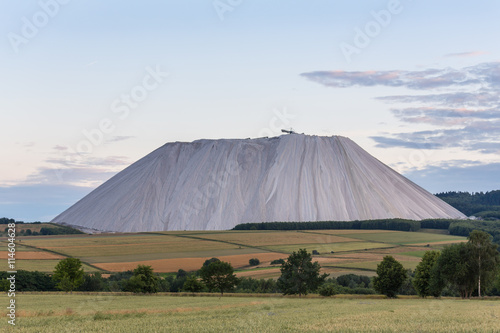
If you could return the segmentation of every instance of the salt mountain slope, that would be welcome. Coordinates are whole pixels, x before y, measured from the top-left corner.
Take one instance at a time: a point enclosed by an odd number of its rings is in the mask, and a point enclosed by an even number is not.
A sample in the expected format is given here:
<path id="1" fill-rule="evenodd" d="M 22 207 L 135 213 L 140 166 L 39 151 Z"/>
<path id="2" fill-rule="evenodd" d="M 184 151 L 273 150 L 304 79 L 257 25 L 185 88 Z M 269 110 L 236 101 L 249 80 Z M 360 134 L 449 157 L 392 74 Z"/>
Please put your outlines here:
<path id="1" fill-rule="evenodd" d="M 57 217 L 51 222 L 62 223 L 100 230 L 126 232 L 173 230 L 214 230 L 229 229 L 240 223 L 280 221 L 341 221 L 392 218 L 422 219 L 427 218 L 465 218 L 463 214 L 380 162 L 348 138 L 336 136 L 323 137 L 292 134 L 273 138 L 200 140 L 189 143 L 168 143 L 128 167 L 107 181 Z"/>

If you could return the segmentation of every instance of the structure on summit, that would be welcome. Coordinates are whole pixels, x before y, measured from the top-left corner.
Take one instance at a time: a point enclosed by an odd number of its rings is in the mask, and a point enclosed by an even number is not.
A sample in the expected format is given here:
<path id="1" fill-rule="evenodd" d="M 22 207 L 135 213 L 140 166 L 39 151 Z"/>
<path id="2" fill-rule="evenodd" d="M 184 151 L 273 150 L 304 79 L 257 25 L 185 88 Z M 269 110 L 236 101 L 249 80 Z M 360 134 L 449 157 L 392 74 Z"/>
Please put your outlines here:
<path id="1" fill-rule="evenodd" d="M 131 165 L 110 179 L 51 221 L 83 228 L 106 231 L 129 232 L 175 230 L 218 230 L 231 229 L 237 224 L 251 222 L 269 222 L 342 221 L 390 218 L 402 218 L 418 220 L 428 218 L 466 218 L 463 214 L 379 161 L 348 138 L 337 136 L 330 137 L 310 136 L 295 133 L 272 138 L 242 139 L 199 140 L 190 143 L 176 142 L 166 144 Z"/>

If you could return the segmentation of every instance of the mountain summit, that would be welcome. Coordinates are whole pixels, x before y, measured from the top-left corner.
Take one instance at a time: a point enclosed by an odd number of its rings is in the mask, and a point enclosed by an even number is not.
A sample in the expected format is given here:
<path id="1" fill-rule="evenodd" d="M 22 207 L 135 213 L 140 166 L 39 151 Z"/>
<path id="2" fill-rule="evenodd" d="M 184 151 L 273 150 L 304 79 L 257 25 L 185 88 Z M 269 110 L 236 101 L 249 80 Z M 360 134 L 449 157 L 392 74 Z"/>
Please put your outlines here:
<path id="1" fill-rule="evenodd" d="M 189 143 L 175 142 L 166 144 L 131 165 L 107 181 L 55 218 L 52 222 L 105 231 L 130 232 L 176 230 L 214 230 L 231 229 L 237 224 L 249 222 L 302 221 L 342 221 L 390 218 L 401 218 L 418 220 L 429 218 L 466 218 L 462 213 L 393 170 L 369 154 L 350 139 L 338 136 L 327 137 L 290 134 L 271 138 L 241 139 L 199 140 Z"/>

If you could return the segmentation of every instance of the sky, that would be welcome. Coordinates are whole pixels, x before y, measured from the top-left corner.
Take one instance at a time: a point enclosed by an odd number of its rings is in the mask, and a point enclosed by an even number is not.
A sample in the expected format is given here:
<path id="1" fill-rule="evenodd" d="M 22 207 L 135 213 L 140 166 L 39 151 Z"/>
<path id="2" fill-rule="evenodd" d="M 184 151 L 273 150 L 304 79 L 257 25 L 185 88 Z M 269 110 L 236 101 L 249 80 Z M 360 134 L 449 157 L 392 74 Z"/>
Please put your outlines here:
<path id="1" fill-rule="evenodd" d="M 1 0 L 0 5 L 0 143 L 2 162 L 0 166 L 0 215 L 24 221 L 49 221 L 116 173 L 167 142 L 227 138 L 251 138 L 280 135 L 281 128 L 291 128 L 300 133 L 326 136 L 339 135 L 349 137 L 371 154 L 432 193 L 451 191 L 487 191 L 500 189 L 500 46 L 498 42 L 500 1 L 389 1 L 265 0 L 129 1 L 65 0 L 11 1 Z"/>

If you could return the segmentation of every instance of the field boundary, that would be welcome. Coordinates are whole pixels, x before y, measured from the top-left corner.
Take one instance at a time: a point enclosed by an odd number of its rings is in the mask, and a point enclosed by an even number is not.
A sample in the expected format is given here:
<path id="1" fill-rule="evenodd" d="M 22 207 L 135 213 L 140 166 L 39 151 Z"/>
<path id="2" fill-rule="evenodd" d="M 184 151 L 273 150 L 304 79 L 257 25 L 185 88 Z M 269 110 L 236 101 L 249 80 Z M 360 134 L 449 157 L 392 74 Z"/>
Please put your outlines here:
<path id="1" fill-rule="evenodd" d="M 39 250 L 43 252 L 47 252 L 55 254 L 62 256 L 66 258 L 70 258 L 71 256 L 55 251 L 43 248 L 39 248 L 35 246 L 26 244 L 23 243 L 22 245 L 30 248 Z M 80 258 L 81 263 L 93 268 L 102 273 L 111 273 L 111 272 L 104 270 L 85 261 L 82 261 Z"/>

